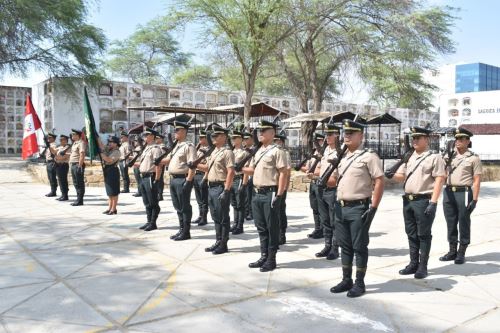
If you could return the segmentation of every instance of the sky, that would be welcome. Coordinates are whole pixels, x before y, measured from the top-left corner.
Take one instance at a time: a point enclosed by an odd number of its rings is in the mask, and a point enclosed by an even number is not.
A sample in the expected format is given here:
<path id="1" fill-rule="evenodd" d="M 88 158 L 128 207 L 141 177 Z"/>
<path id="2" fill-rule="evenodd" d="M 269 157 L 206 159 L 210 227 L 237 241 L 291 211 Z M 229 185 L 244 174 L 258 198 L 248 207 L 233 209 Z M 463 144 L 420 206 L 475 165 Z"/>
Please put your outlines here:
<path id="1" fill-rule="evenodd" d="M 500 1 L 494 0 L 428 0 L 429 4 L 453 6 L 461 9 L 455 14 L 458 18 L 455 22 L 452 37 L 456 45 L 456 53 L 439 58 L 436 64 L 438 66 L 447 64 L 477 62 L 481 62 L 493 65 L 500 66 L 500 45 L 498 39 L 500 32 L 500 21 L 497 16 L 500 11 Z M 102 29 L 109 40 L 123 39 L 133 33 L 138 24 L 143 24 L 154 17 L 168 13 L 170 7 L 174 4 L 176 0 L 100 0 L 92 5 L 89 22 Z M 183 34 L 176 36 L 182 47 L 183 51 L 194 53 L 194 62 L 203 63 L 208 48 L 201 46 L 198 37 L 200 32 L 198 27 L 189 27 Z M 45 74 L 38 72 L 29 72 L 26 78 L 18 78 L 7 75 L 0 79 L 0 85 L 10 85 L 31 86 L 46 79 Z"/>

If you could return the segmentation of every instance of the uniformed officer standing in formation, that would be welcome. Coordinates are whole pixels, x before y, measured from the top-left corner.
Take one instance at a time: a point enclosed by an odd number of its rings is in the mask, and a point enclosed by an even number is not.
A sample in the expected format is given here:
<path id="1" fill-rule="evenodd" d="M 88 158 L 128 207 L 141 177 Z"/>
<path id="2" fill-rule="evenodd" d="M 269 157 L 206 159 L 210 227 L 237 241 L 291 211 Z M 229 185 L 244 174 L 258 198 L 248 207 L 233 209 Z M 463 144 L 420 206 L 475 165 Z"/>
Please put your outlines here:
<path id="1" fill-rule="evenodd" d="M 84 164 L 86 149 L 86 145 L 81 138 L 82 132 L 73 128 L 71 134 L 73 143 L 71 147 L 71 151 L 69 161 L 71 168 L 71 173 L 74 186 L 76 191 L 77 197 L 75 201 L 70 205 L 74 206 L 78 206 L 83 205 L 83 199 L 85 192 L 84 174 L 85 168 L 85 162 Z"/>
<path id="2" fill-rule="evenodd" d="M 404 182 L 403 209 L 403 214 L 405 222 L 405 230 L 408 237 L 410 254 L 410 263 L 398 273 L 404 275 L 414 274 L 414 278 L 421 279 L 427 276 L 427 267 L 431 245 L 432 236 L 431 229 L 436 214 L 437 204 L 445 178 L 445 171 L 444 162 L 441 156 L 429 150 L 429 138 L 430 130 L 418 127 L 411 127 L 412 146 L 415 150 L 406 164 L 401 165 L 394 177 L 395 181 Z"/>
<path id="3" fill-rule="evenodd" d="M 177 145 L 167 157 L 162 160 L 162 164 L 167 164 L 170 177 L 170 191 L 172 203 L 177 213 L 179 221 L 179 231 L 169 238 L 179 241 L 190 239 L 190 227 L 192 215 L 192 207 L 190 201 L 191 192 L 193 185 L 193 181 L 195 173 L 194 169 L 189 168 L 188 164 L 193 162 L 196 158 L 196 153 L 194 145 L 190 142 L 186 142 L 187 132 L 190 126 L 188 123 L 175 121 L 168 124 L 174 127 L 175 131 L 175 140 L 177 140 Z"/>
<path id="4" fill-rule="evenodd" d="M 136 181 L 137 187 L 137 192 L 132 195 L 135 197 L 140 197 L 141 195 L 141 185 L 140 187 L 141 181 L 139 167 L 135 164 L 133 167 L 133 171 L 134 177 Z M 139 145 L 139 140 L 141 140 L 141 138 L 137 137 L 135 141 L 135 146 L 133 150 L 132 159 L 139 154 L 141 154 L 142 149 L 140 143 Z"/>
<path id="5" fill-rule="evenodd" d="M 335 225 L 335 211 L 337 184 L 335 175 L 332 173 L 331 177 L 327 180 L 326 184 L 317 184 L 317 202 L 321 223 L 323 227 L 323 234 L 325 239 L 324 248 L 314 256 L 318 257 L 325 257 L 329 260 L 333 260 L 339 258 L 339 245 L 336 234 Z M 327 146 L 324 151 L 319 164 L 315 172 L 315 176 L 321 177 L 328 168 L 330 160 L 337 158 L 336 145 L 340 131 L 340 128 L 332 124 L 327 124 L 324 132 L 326 136 Z"/>
<path id="6" fill-rule="evenodd" d="M 129 193 L 130 182 L 130 178 L 128 172 L 128 163 L 131 157 L 132 148 L 129 142 L 129 137 L 127 132 L 123 131 L 120 134 L 120 138 L 121 144 L 119 149 L 120 155 L 119 167 L 123 183 L 123 189 L 120 193 Z"/>
<path id="7" fill-rule="evenodd" d="M 227 244 L 229 237 L 230 223 L 229 210 L 231 190 L 234 174 L 234 155 L 232 151 L 225 146 L 226 145 L 228 130 L 216 125 L 212 125 L 212 136 L 214 140 L 215 149 L 207 159 L 206 164 L 199 164 L 198 168 L 205 172 L 208 189 L 208 200 L 211 216 L 215 224 L 216 238 L 216 242 L 211 246 L 205 249 L 206 252 L 211 252 L 214 254 L 220 254 L 228 252 Z"/>
<path id="8" fill-rule="evenodd" d="M 310 206 L 313 212 L 314 227 L 314 231 L 306 236 L 313 239 L 319 239 L 324 237 L 323 232 L 323 227 L 321 222 L 318 204 L 319 198 L 318 187 L 316 181 L 319 177 L 313 173 L 308 173 L 309 169 L 310 169 L 317 159 L 321 159 L 320 152 L 316 151 L 309 161 L 301 168 L 301 171 L 307 173 L 308 178 L 311 180 L 309 187 L 309 198 Z M 324 134 L 316 133 L 314 135 L 314 140 L 316 141 L 317 145 L 321 147 L 325 138 Z"/>
<path id="9" fill-rule="evenodd" d="M 241 172 L 237 172 L 234 176 L 231 191 L 231 205 L 233 208 L 234 224 L 231 228 L 232 235 L 237 235 L 244 232 L 244 226 L 246 203 L 248 180 L 248 175 L 245 175 Z M 232 140 L 234 147 L 233 152 L 235 160 L 235 164 L 238 163 L 246 157 L 248 153 L 244 150 L 242 145 L 243 133 L 234 129 L 231 134 Z"/>
<path id="10" fill-rule="evenodd" d="M 198 206 L 199 215 L 197 219 L 194 220 L 190 223 L 200 226 L 207 225 L 208 205 L 208 188 L 205 181 L 203 181 L 205 174 L 202 170 L 196 170 L 194 178 L 194 190 L 196 199 Z M 209 149 L 207 139 L 207 132 L 204 130 L 200 130 L 199 135 L 199 142 L 196 150 L 197 158 L 201 158 L 205 153 Z M 206 160 L 203 160 L 199 163 L 206 164 Z"/>
<path id="11" fill-rule="evenodd" d="M 455 264 L 463 264 L 465 261 L 465 255 L 466 249 L 470 242 L 470 229 L 471 221 L 470 216 L 477 204 L 480 188 L 482 169 L 481 162 L 479 156 L 468 150 L 473 133 L 463 128 L 458 128 L 455 132 L 455 153 L 451 161 L 446 161 L 448 166 L 446 186 L 444 191 L 443 206 L 444 213 L 447 225 L 449 248 L 449 252 L 440 258 L 441 261 L 449 261 L 454 260 Z M 460 245 L 457 253 L 457 243 L 459 240 Z"/>
<path id="12" fill-rule="evenodd" d="M 158 201 L 162 201 L 164 200 L 163 196 L 164 188 L 164 180 L 165 166 L 162 166 L 161 170 L 161 174 L 159 178 L 157 191 L 158 193 Z M 163 152 L 166 148 L 164 141 L 165 136 L 159 133 L 158 134 L 155 139 L 157 147 L 158 146 Z"/>
<path id="13" fill-rule="evenodd" d="M 60 135 L 60 145 L 55 149 L 54 154 L 56 165 L 56 173 L 59 186 L 61 192 L 61 196 L 55 200 L 62 201 L 68 201 L 68 190 L 69 192 L 68 183 L 69 161 L 71 148 L 68 144 L 69 137 L 65 135 Z"/>
<path id="14" fill-rule="evenodd" d="M 286 242 L 286 230 L 288 225 L 288 221 L 286 213 L 286 204 L 287 192 L 289 185 L 291 177 L 291 156 L 289 151 L 285 147 L 286 136 L 284 132 L 278 133 L 275 136 L 274 143 L 281 149 L 285 152 L 287 164 L 286 172 L 287 172 L 286 188 L 283 194 L 283 197 L 280 203 L 279 214 L 278 213 L 279 219 L 280 230 L 279 239 L 279 245 L 284 245 Z"/>
<path id="15" fill-rule="evenodd" d="M 245 219 L 248 220 L 253 220 L 252 204 L 252 200 L 254 191 L 253 182 L 253 177 L 249 175 L 247 185 L 247 194 L 245 200 Z M 242 132 L 242 134 L 243 139 L 244 143 L 244 148 L 248 151 L 254 145 L 254 141 L 251 133 L 249 132 L 245 132 L 246 131 Z"/>
<path id="16" fill-rule="evenodd" d="M 51 188 L 50 192 L 45 195 L 47 197 L 55 197 L 57 194 L 57 185 L 56 168 L 54 156 L 54 153 L 53 153 L 57 146 L 55 142 L 57 135 L 49 132 L 46 137 L 47 138 L 48 146 L 45 150 L 46 166 L 47 174 L 49 182 Z"/>
<path id="17" fill-rule="evenodd" d="M 286 188 L 287 174 L 287 167 L 286 154 L 273 143 L 278 125 L 264 120 L 262 120 L 258 126 L 259 132 L 259 139 L 262 143 L 262 147 L 260 148 L 252 159 L 249 166 L 243 168 L 243 172 L 249 175 L 253 175 L 254 192 L 252 202 L 252 210 L 255 224 L 258 231 L 260 241 L 261 257 L 255 262 L 250 263 L 248 267 L 255 268 L 260 267 L 261 272 L 273 271 L 276 267 L 276 255 L 279 245 L 279 209 L 284 192 Z"/>
<path id="18" fill-rule="evenodd" d="M 158 200 L 158 183 L 160 179 L 162 165 L 154 165 L 155 160 L 161 156 L 161 149 L 155 142 L 155 137 L 159 135 L 159 133 L 151 129 L 146 127 L 143 133 L 145 137 L 145 142 L 146 146 L 142 154 L 136 162 L 135 164 L 139 169 L 141 178 L 140 189 L 144 205 L 146 209 L 147 217 L 147 223 L 139 228 L 145 231 L 151 231 L 157 229 L 157 219 L 160 212 L 160 208 Z"/>
<path id="19" fill-rule="evenodd" d="M 121 153 L 119 149 L 121 139 L 116 136 L 110 136 L 108 139 L 108 144 L 106 148 L 99 138 L 100 150 L 101 148 L 100 156 L 103 163 L 105 189 L 108 197 L 108 209 L 103 212 L 103 214 L 112 215 L 117 214 L 117 204 L 120 191 L 120 172 L 118 166 L 121 157 Z"/>
<path id="20" fill-rule="evenodd" d="M 384 175 L 379 157 L 373 152 L 362 148 L 364 125 L 351 120 L 343 120 L 344 140 L 347 150 L 341 160 L 335 173 L 337 181 L 337 197 L 338 201 L 335 207 L 335 222 L 336 234 L 342 250 L 341 258 L 342 262 L 343 279 L 339 284 L 331 288 L 331 292 L 338 293 L 347 291 L 347 297 L 358 297 L 365 293 L 364 278 L 367 270 L 369 235 L 369 230 L 384 191 Z M 352 276 L 352 269 L 354 254 L 356 258 L 356 279 L 353 285 Z"/>

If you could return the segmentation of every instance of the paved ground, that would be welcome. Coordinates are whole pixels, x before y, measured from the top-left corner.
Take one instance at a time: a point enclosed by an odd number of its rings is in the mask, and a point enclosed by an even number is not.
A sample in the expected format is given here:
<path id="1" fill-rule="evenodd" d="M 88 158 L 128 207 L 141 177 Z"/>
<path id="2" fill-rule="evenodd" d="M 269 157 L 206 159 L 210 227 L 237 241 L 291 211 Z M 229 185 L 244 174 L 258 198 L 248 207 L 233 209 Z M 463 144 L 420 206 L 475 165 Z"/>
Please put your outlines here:
<path id="1" fill-rule="evenodd" d="M 480 202 L 473 216 L 473 243 L 468 252 L 468 261 L 465 265 L 444 264 L 437 259 L 446 250 L 445 223 L 441 210 L 435 223 L 429 279 L 417 281 L 410 277 L 401 277 L 396 272 L 407 263 L 407 246 L 401 215 L 401 200 L 396 189 L 386 193 L 371 230 L 369 271 L 366 280 L 368 291 L 362 298 L 353 299 L 329 293 L 329 288 L 338 282 L 341 275 L 340 262 L 314 258 L 314 253 L 321 249 L 321 240 L 312 241 L 305 238 L 313 226 L 306 193 L 291 194 L 288 199 L 289 241 L 278 254 L 279 269 L 267 274 L 247 268 L 247 264 L 258 257 L 258 241 L 254 226 L 248 223 L 245 234 L 230 240 L 230 253 L 217 257 L 202 250 L 213 242 L 213 224 L 192 230 L 193 240 L 177 243 L 168 239 L 177 224 L 168 197 L 161 203 L 160 230 L 144 234 L 137 228 L 146 220 L 141 202 L 130 195 L 120 195 L 119 215 L 107 216 L 100 214 L 105 208 L 104 188 L 87 189 L 86 206 L 74 207 L 43 196 L 49 189 L 44 185 L 31 183 L 18 161 L 0 159 L 0 332 L 292 332 L 425 332 L 498 332 L 500 324 L 500 263 L 500 209 L 498 202 L 500 183 L 485 183 Z"/>

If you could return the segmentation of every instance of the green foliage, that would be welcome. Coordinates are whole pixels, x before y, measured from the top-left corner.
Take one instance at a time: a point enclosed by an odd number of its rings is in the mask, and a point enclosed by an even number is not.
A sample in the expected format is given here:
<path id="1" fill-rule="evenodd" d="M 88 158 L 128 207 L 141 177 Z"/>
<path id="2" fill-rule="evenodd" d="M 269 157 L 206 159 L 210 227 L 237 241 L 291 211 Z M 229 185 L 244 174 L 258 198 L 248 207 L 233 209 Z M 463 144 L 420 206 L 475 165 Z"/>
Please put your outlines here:
<path id="1" fill-rule="evenodd" d="M 39 0 L 35 1 L 23 0 L 0 0 L 0 75 L 8 73 L 19 76 L 25 76 L 29 69 L 44 70 L 51 76 L 77 77 L 84 78 L 90 82 L 94 82 L 100 78 L 99 71 L 100 63 L 98 59 L 106 45 L 106 40 L 102 31 L 93 26 L 86 23 L 86 17 L 88 13 L 88 1 L 82 0 Z"/>
<path id="2" fill-rule="evenodd" d="M 176 73 L 173 77 L 172 84 L 178 86 L 183 86 L 196 88 L 209 89 L 213 89 L 218 86 L 219 78 L 215 74 L 211 66 L 205 65 L 194 65 Z"/>
<path id="3" fill-rule="evenodd" d="M 170 32 L 174 28 L 168 17 L 159 17 L 150 21 L 144 26 L 138 26 L 137 30 L 129 37 L 122 41 L 113 41 L 111 50 L 108 52 L 111 57 L 106 64 L 108 69 L 112 72 L 112 76 L 116 76 L 129 79 L 136 83 L 151 84 L 168 84 L 174 72 L 188 65 L 191 54 L 185 53 L 180 51 L 178 42 L 172 36 Z"/>

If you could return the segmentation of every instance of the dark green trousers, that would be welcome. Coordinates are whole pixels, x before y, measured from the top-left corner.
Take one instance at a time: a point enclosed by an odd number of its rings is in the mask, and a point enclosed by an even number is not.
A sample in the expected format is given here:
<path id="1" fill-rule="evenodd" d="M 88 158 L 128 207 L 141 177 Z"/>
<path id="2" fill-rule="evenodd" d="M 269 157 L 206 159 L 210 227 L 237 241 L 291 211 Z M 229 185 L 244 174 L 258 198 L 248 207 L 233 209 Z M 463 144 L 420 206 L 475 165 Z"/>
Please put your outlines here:
<path id="1" fill-rule="evenodd" d="M 271 204 L 272 199 L 276 194 L 275 192 L 259 193 L 254 192 L 252 200 L 252 209 L 254 220 L 259 236 L 261 251 L 261 253 L 268 253 L 269 250 L 273 251 L 277 251 L 279 246 L 279 216 L 278 218 L 279 210 L 279 205 L 275 205 L 272 209 Z"/>
<path id="2" fill-rule="evenodd" d="M 317 202 L 320 218 L 323 228 L 323 233 L 325 238 L 325 242 L 327 242 L 334 245 L 338 243 L 335 233 L 335 216 L 336 194 L 336 188 L 328 188 L 317 186 Z"/>
<path id="3" fill-rule="evenodd" d="M 160 212 L 160 208 L 158 200 L 158 183 L 153 184 L 155 177 L 154 173 L 151 176 L 141 177 L 140 189 L 141 189 L 143 203 L 145 207 L 147 215 L 147 221 L 156 223 L 156 221 Z"/>
<path id="4" fill-rule="evenodd" d="M 282 232 L 285 233 L 288 225 L 288 221 L 286 213 L 286 205 L 287 191 L 284 191 L 282 199 L 279 206 L 279 215 L 278 213 L 279 219 L 279 227 Z"/>
<path id="5" fill-rule="evenodd" d="M 208 212 L 208 188 L 206 182 L 203 182 L 204 174 L 205 173 L 197 172 L 194 177 L 193 181 L 193 185 L 196 199 L 198 206 L 199 212 L 199 216 L 201 216 L 206 212 Z"/>
<path id="6" fill-rule="evenodd" d="M 472 199 L 472 188 L 465 192 L 454 192 L 449 188 L 445 188 L 443 195 L 443 208 L 446 221 L 447 222 L 448 238 L 448 243 L 455 243 L 460 242 L 460 244 L 467 245 L 470 243 L 470 228 L 471 222 L 470 215 L 467 211 L 466 206 Z M 458 239 L 458 233 L 460 230 L 460 236 Z"/>
<path id="7" fill-rule="evenodd" d="M 68 187 L 68 180 L 69 164 L 67 163 L 59 163 L 61 164 L 56 164 L 56 173 L 59 186 L 61 190 L 62 195 L 67 197 L 69 188 Z"/>
<path id="8" fill-rule="evenodd" d="M 246 199 L 245 203 L 246 202 L 245 212 L 246 216 L 253 216 L 253 210 L 252 212 L 253 202 L 253 197 L 254 191 L 253 182 L 253 178 L 251 177 L 249 177 L 248 182 Z"/>
<path id="9" fill-rule="evenodd" d="M 71 166 L 71 172 L 73 183 L 74 186 L 76 191 L 77 197 L 77 201 L 82 202 L 83 202 L 83 198 L 85 193 L 85 189 L 84 176 L 85 167 L 84 165 L 81 169 L 78 164 L 79 163 L 72 163 Z"/>
<path id="10" fill-rule="evenodd" d="M 338 242 L 342 250 L 341 253 L 341 259 L 343 267 L 352 267 L 354 256 L 356 256 L 356 267 L 359 269 L 366 269 L 368 260 L 369 230 L 371 223 L 365 223 L 361 216 L 368 208 L 369 204 L 363 204 L 347 207 L 342 207 L 338 202 L 335 206 L 335 228 Z"/>
<path id="11" fill-rule="evenodd" d="M 318 187 L 314 180 L 312 180 L 310 184 L 309 191 L 309 198 L 310 206 L 313 212 L 313 217 L 315 222 L 318 219 L 320 219 L 320 215 L 318 206 L 318 202 L 319 198 L 318 197 Z M 316 226 L 315 224 L 315 228 L 316 230 Z"/>
<path id="12" fill-rule="evenodd" d="M 215 225 L 216 235 L 217 240 L 223 239 L 227 240 L 229 238 L 230 220 L 229 212 L 230 198 L 222 202 L 219 199 L 219 197 L 224 190 L 223 184 L 218 186 L 208 187 L 208 204 L 210 211 L 210 213 Z"/>
<path id="13" fill-rule="evenodd" d="M 172 203 L 177 213 L 179 221 L 180 228 L 184 228 L 186 232 L 190 230 L 190 226 L 192 215 L 192 207 L 190 201 L 191 192 L 193 184 L 185 186 L 184 185 L 186 178 L 175 178 L 171 177 L 170 182 L 170 191 Z"/>
<path id="14" fill-rule="evenodd" d="M 429 203 L 429 199 L 415 200 L 411 201 L 403 198 L 403 210 L 405 229 L 409 243 L 409 247 L 420 251 L 420 255 L 428 256 L 431 248 L 432 234 L 431 232 L 432 226 L 435 216 L 429 216 L 424 213 Z"/>
<path id="15" fill-rule="evenodd" d="M 57 190 L 58 182 L 57 184 L 56 169 L 56 163 L 53 161 L 49 161 L 46 165 L 46 169 L 49 182 L 51 188 L 51 192 L 55 194 Z"/>
<path id="16" fill-rule="evenodd" d="M 119 167 L 123 183 L 123 190 L 125 191 L 129 191 L 130 183 L 130 178 L 128 172 L 128 162 L 124 160 L 121 160 L 118 165 L 119 165 Z"/>
<path id="17" fill-rule="evenodd" d="M 136 181 L 137 185 L 138 193 L 141 194 L 141 188 L 140 183 L 141 185 L 141 179 L 140 172 L 138 167 L 134 167 L 133 170 L 134 177 Z"/>

